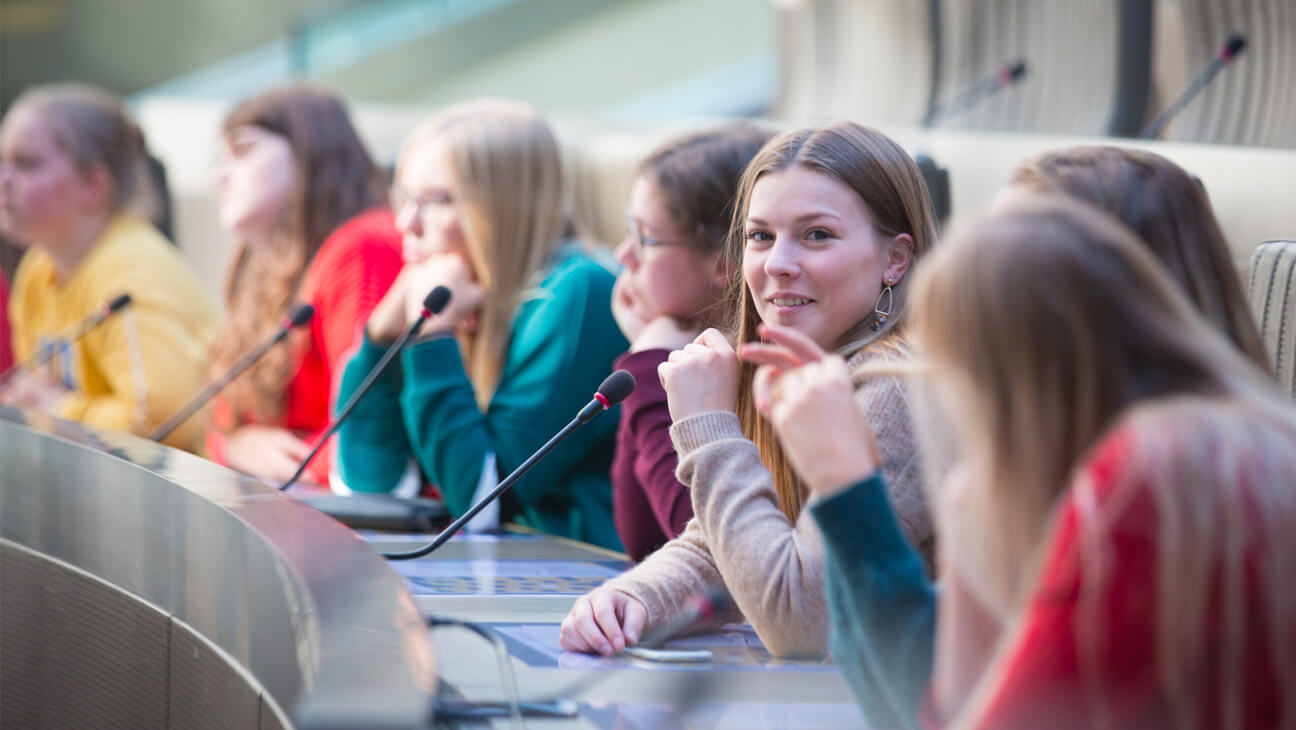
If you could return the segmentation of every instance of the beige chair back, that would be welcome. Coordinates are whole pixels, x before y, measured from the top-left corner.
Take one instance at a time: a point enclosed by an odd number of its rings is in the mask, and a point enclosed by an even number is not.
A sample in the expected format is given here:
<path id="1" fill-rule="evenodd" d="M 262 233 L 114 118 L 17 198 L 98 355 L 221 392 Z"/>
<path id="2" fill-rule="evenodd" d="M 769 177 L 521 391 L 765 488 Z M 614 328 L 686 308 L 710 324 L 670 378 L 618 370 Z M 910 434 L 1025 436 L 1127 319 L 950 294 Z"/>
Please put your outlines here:
<path id="1" fill-rule="evenodd" d="M 1296 240 L 1274 240 L 1261 243 L 1252 255 L 1248 290 L 1249 301 L 1281 389 L 1296 402 Z"/>

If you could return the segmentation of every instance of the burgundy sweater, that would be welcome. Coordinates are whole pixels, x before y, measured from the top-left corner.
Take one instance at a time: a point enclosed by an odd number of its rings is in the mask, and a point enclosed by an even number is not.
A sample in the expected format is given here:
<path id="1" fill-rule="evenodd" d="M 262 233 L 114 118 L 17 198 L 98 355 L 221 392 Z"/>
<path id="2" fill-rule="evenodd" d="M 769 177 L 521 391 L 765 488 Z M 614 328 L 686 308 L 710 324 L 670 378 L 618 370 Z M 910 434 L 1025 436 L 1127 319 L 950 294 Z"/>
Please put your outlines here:
<path id="1" fill-rule="evenodd" d="M 637 386 L 630 396 L 623 402 L 611 472 L 614 522 L 625 550 L 637 563 L 665 543 L 681 534 L 693 513 L 690 494 L 675 476 L 678 459 L 670 437 L 671 418 L 667 406 L 667 397 L 658 377 L 657 367 L 669 357 L 670 350 L 653 349 L 623 354 L 615 363 L 616 368 L 628 370 L 635 378 Z"/>

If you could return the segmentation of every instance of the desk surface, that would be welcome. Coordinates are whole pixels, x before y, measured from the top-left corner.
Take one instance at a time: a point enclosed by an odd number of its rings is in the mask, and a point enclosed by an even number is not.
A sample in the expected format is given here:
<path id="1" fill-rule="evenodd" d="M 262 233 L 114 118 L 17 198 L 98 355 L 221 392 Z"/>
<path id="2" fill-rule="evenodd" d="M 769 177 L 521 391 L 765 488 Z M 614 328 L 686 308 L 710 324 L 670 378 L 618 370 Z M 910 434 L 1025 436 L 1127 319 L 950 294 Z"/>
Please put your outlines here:
<path id="1" fill-rule="evenodd" d="M 391 564 L 405 579 L 423 613 L 487 624 L 501 634 L 508 648 L 522 699 L 549 699 L 557 695 L 579 702 L 577 719 L 551 720 L 528 718 L 528 728 L 604 728 L 655 730 L 670 728 L 860 728 L 865 723 L 838 671 L 826 662 L 779 661 L 769 655 L 749 627 L 729 627 L 718 633 L 672 642 L 671 646 L 704 647 L 714 651 L 712 663 L 667 665 L 620 657 L 608 659 L 563 652 L 557 642 L 559 625 L 575 598 L 629 566 L 622 555 L 539 534 L 459 535 L 431 558 Z M 487 701 L 506 697 L 496 659 L 483 640 L 463 630 L 440 628 L 433 635 L 442 681 L 468 700 Z M 377 550 L 406 549 L 426 541 L 428 537 L 361 532 Z M 497 727 L 509 727 L 508 718 L 496 721 Z"/>

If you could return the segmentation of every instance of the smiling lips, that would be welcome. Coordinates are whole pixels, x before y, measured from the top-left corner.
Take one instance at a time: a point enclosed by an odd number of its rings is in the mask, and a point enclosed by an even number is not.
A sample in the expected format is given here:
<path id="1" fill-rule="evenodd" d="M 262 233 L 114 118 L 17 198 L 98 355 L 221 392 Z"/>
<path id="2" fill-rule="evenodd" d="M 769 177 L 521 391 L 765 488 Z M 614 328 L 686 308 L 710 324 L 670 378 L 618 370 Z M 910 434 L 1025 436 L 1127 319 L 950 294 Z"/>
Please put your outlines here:
<path id="1" fill-rule="evenodd" d="M 789 293 L 780 292 L 767 298 L 766 300 L 781 310 L 787 310 L 799 308 L 816 301 L 810 298 Z"/>

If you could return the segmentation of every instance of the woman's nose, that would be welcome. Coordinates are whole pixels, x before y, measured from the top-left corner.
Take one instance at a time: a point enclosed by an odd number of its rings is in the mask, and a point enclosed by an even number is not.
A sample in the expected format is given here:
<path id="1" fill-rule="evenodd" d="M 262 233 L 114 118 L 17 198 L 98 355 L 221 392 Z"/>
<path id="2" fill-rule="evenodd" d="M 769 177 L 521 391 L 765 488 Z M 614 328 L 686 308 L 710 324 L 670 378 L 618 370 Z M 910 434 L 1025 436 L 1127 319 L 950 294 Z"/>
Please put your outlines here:
<path id="1" fill-rule="evenodd" d="M 417 236 L 422 236 L 422 231 L 421 218 L 417 206 L 407 202 L 400 206 L 396 213 L 395 225 L 398 231 L 404 234 L 411 234 Z"/>
<path id="2" fill-rule="evenodd" d="M 614 256 L 617 261 L 627 268 L 634 268 L 638 262 L 635 253 L 635 247 L 632 234 L 627 234 L 614 251 Z"/>
<path id="3" fill-rule="evenodd" d="M 782 277 L 794 276 L 799 273 L 799 255 L 796 244 L 778 236 L 769 250 L 763 267 L 767 275 Z"/>

